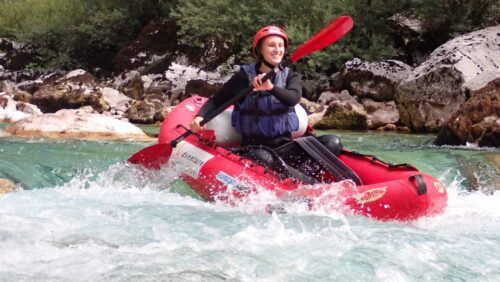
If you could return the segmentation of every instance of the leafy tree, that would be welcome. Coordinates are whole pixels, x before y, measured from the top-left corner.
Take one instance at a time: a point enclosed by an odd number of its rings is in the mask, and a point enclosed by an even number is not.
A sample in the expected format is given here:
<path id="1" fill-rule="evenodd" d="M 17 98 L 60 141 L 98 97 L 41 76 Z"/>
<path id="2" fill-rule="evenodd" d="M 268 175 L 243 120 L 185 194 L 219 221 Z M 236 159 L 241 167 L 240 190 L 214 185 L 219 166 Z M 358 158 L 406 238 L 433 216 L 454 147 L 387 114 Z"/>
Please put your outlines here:
<path id="1" fill-rule="evenodd" d="M 286 29 L 291 39 L 290 53 L 333 19 L 341 15 L 350 14 L 356 22 L 353 31 L 340 41 L 322 52 L 307 57 L 296 67 L 307 75 L 315 72 L 332 73 L 338 70 L 345 61 L 354 57 L 370 60 L 376 60 L 398 57 L 402 52 L 394 40 L 394 35 L 388 24 L 388 18 L 399 12 L 413 13 L 423 21 L 424 38 L 431 47 L 429 51 L 453 37 L 500 21 L 500 3 L 496 0 L 287 0 L 265 1 L 243 0 L 87 0 L 0 0 L 0 37 L 6 37 L 35 46 L 42 67 L 63 68 L 106 66 L 105 58 L 110 59 L 122 47 L 131 43 L 141 28 L 155 20 L 175 19 L 180 43 L 188 47 L 198 47 L 213 39 L 226 42 L 233 50 L 237 62 L 246 62 L 252 60 L 250 52 L 253 36 L 257 29 L 265 25 L 274 24 Z"/>
<path id="2" fill-rule="evenodd" d="M 428 0 L 413 1 L 412 10 L 418 17 L 422 19 L 425 35 L 425 39 L 435 48 L 454 37 L 486 26 L 490 24 L 499 24 L 500 16 L 500 3 L 496 0 L 440 0 L 438 1 Z"/>

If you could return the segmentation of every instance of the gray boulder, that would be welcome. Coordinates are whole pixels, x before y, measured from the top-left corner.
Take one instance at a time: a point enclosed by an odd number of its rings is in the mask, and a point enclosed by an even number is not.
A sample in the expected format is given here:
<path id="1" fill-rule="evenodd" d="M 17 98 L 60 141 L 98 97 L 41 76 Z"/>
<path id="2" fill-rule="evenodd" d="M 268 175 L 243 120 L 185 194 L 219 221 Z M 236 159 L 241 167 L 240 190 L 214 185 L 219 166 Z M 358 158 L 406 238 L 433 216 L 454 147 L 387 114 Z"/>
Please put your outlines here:
<path id="1" fill-rule="evenodd" d="M 437 132 L 456 110 L 475 92 L 484 87 L 488 82 L 500 77 L 500 46 L 499 41 L 500 25 L 470 33 L 453 39 L 439 47 L 432 53 L 427 60 L 418 67 L 414 69 L 411 75 L 401 82 L 397 90 L 396 100 L 403 124 L 418 132 Z"/>
<path id="2" fill-rule="evenodd" d="M 399 113 L 397 109 L 394 101 L 381 102 L 377 102 L 369 99 L 362 100 L 362 104 L 368 114 L 368 129 L 377 129 L 384 126 L 388 124 L 396 124 L 399 120 Z M 392 126 L 389 126 L 390 130 L 392 130 Z"/>
<path id="3" fill-rule="evenodd" d="M 396 86 L 411 73 L 412 69 L 410 66 L 402 62 L 394 60 L 389 60 L 371 63 L 356 58 L 344 64 L 341 74 L 342 84 L 353 96 L 357 96 L 361 98 L 369 98 L 378 101 L 388 101 L 394 99 L 395 91 Z"/>
<path id="4" fill-rule="evenodd" d="M 61 78 L 53 77 L 47 80 L 33 96 L 32 103 L 36 105 L 45 113 L 55 112 L 61 109 L 76 109 L 85 106 L 91 106 L 97 111 L 101 113 L 109 109 L 109 106 L 104 99 L 102 93 L 98 91 L 95 79 L 90 73 L 80 69 L 70 72 Z"/>
<path id="5" fill-rule="evenodd" d="M 467 143 L 474 143 L 480 146 L 500 147 L 500 78 L 498 78 L 476 93 L 459 108 L 450 118 L 445 124 L 439 133 L 434 144 L 441 145 L 447 144 L 450 145 L 464 145 Z"/>
<path id="6" fill-rule="evenodd" d="M 321 120 L 318 121 L 312 126 L 316 129 L 342 129 L 363 130 L 368 129 L 368 115 L 364 109 L 362 105 L 355 101 L 333 101 L 328 107 Z"/>
<path id="7" fill-rule="evenodd" d="M 0 179 L 0 196 L 9 193 L 14 192 L 19 189 L 13 182 L 7 179 L 1 178 Z"/>
<path id="8" fill-rule="evenodd" d="M 35 116 L 29 116 L 12 124 L 5 129 L 6 133 L 15 136 L 34 138 L 32 137 L 65 139 L 121 139 L 144 140 L 150 140 L 150 138 L 139 128 L 127 122 L 122 121 L 109 116 L 97 114 L 92 107 L 87 106 L 79 109 L 67 110 L 61 110 L 57 112 Z"/>
<path id="9" fill-rule="evenodd" d="M 331 84 L 332 78 L 325 75 L 318 74 L 314 74 L 311 78 L 307 78 L 303 79 L 303 83 L 302 96 L 307 99 L 311 101 L 317 101 L 319 94 L 328 90 Z"/>
<path id="10" fill-rule="evenodd" d="M 169 70 L 165 72 L 165 76 L 168 81 L 172 83 L 172 87 L 170 99 L 171 104 L 173 105 L 177 103 L 177 101 L 181 101 L 187 98 L 186 91 L 186 87 L 189 81 L 198 80 L 204 81 L 208 84 L 213 85 L 221 85 L 231 78 L 232 72 L 239 70 L 236 68 L 230 73 L 223 75 L 218 72 L 205 71 L 199 68 L 181 63 L 174 62 L 170 65 Z"/>
<path id="11" fill-rule="evenodd" d="M 343 90 L 340 92 L 341 93 L 328 91 L 322 92 L 317 102 L 319 104 L 328 106 L 331 102 L 336 101 L 338 101 L 357 102 L 355 98 L 351 96 L 347 90 Z"/>
<path id="12" fill-rule="evenodd" d="M 141 101 L 135 101 L 125 113 L 124 115 L 130 122 L 144 124 L 151 124 L 157 121 L 161 121 L 165 118 L 166 109 L 163 108 L 169 105 L 165 105 L 158 100 L 145 100 Z"/>

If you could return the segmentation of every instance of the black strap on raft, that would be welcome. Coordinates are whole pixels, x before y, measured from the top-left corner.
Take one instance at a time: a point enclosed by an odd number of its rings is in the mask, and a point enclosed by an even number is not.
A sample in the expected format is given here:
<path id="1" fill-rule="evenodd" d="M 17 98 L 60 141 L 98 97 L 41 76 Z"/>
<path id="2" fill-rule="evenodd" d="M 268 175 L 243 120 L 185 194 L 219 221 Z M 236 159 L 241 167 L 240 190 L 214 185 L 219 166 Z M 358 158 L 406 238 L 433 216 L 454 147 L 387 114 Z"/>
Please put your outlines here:
<path id="1" fill-rule="evenodd" d="M 416 181 L 417 185 L 418 196 L 419 195 L 423 195 L 427 194 L 427 187 L 424 179 L 422 175 L 412 175 L 414 176 L 410 176 L 409 179 L 411 181 Z"/>
<path id="2" fill-rule="evenodd" d="M 282 178 L 292 177 L 303 182 L 307 184 L 313 184 L 317 182 L 314 178 L 307 175 L 287 164 L 283 160 L 274 150 L 269 147 L 261 145 L 251 145 L 240 148 L 234 152 L 241 156 L 242 156 L 262 165 L 269 169 L 279 173 L 283 176 Z M 268 163 L 259 159 L 258 155 L 252 155 L 251 152 L 256 150 L 263 150 L 269 153 L 272 157 L 272 163 Z"/>
<path id="3" fill-rule="evenodd" d="M 317 161 L 321 164 L 335 176 L 342 180 L 345 179 L 350 179 L 354 181 L 357 185 L 363 185 L 362 181 L 356 173 L 346 165 L 339 159 L 327 148 L 313 136 L 307 136 L 295 139 L 298 145 L 308 153 L 313 159 Z"/>
<path id="4" fill-rule="evenodd" d="M 375 156 L 367 154 L 363 154 L 355 151 L 350 151 L 351 154 L 358 156 L 366 157 L 370 158 L 372 162 L 379 162 L 386 165 L 390 168 L 394 168 L 403 167 L 409 168 L 414 170 L 418 170 L 415 167 L 410 164 L 405 163 L 399 164 L 395 164 L 388 162 L 382 160 Z"/>

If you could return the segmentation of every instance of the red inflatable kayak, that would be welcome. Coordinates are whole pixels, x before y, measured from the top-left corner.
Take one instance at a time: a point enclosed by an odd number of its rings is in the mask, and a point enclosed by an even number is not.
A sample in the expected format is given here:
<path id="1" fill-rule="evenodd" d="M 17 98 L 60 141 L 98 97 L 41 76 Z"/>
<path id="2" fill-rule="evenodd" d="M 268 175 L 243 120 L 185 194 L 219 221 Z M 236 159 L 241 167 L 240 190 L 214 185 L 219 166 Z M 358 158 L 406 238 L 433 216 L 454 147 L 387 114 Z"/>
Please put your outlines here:
<path id="1" fill-rule="evenodd" d="M 184 168 L 181 176 L 186 183 L 203 198 L 209 201 L 236 201 L 263 190 L 272 191 L 285 201 L 304 201 L 311 210 L 335 200 L 335 206 L 342 206 L 356 214 L 360 214 L 378 219 L 386 220 L 390 219 L 407 220 L 440 213 L 445 209 L 447 200 L 446 189 L 439 180 L 409 165 L 391 165 L 372 156 L 364 155 L 345 149 L 338 155 L 338 159 L 349 168 L 359 178 L 355 181 L 343 180 L 326 171 L 321 183 L 307 185 L 293 177 L 284 177 L 278 173 L 241 156 L 227 149 L 239 142 L 239 138 L 230 125 L 231 108 L 205 125 L 205 131 L 198 135 L 192 134 L 181 142 L 173 149 L 169 163 Z M 163 123 L 159 135 L 159 144 L 167 143 L 181 135 L 207 99 L 195 95 L 176 106 Z M 305 127 L 302 123 L 298 132 L 294 132 L 294 137 L 311 134 L 305 131 Z M 305 112 L 298 115 L 304 116 Z"/>

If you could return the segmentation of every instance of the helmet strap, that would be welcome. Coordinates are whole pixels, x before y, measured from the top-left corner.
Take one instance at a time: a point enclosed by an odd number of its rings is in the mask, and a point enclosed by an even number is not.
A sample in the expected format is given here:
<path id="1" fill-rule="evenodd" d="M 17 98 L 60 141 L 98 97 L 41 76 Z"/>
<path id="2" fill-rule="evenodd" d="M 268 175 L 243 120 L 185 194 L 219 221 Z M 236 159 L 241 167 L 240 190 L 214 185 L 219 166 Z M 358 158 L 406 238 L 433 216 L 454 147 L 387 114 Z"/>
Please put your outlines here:
<path id="1" fill-rule="evenodd" d="M 258 62 L 260 67 L 260 64 L 263 64 L 271 69 L 274 69 L 276 66 L 266 61 L 263 56 L 259 54 L 259 57 Z"/>

